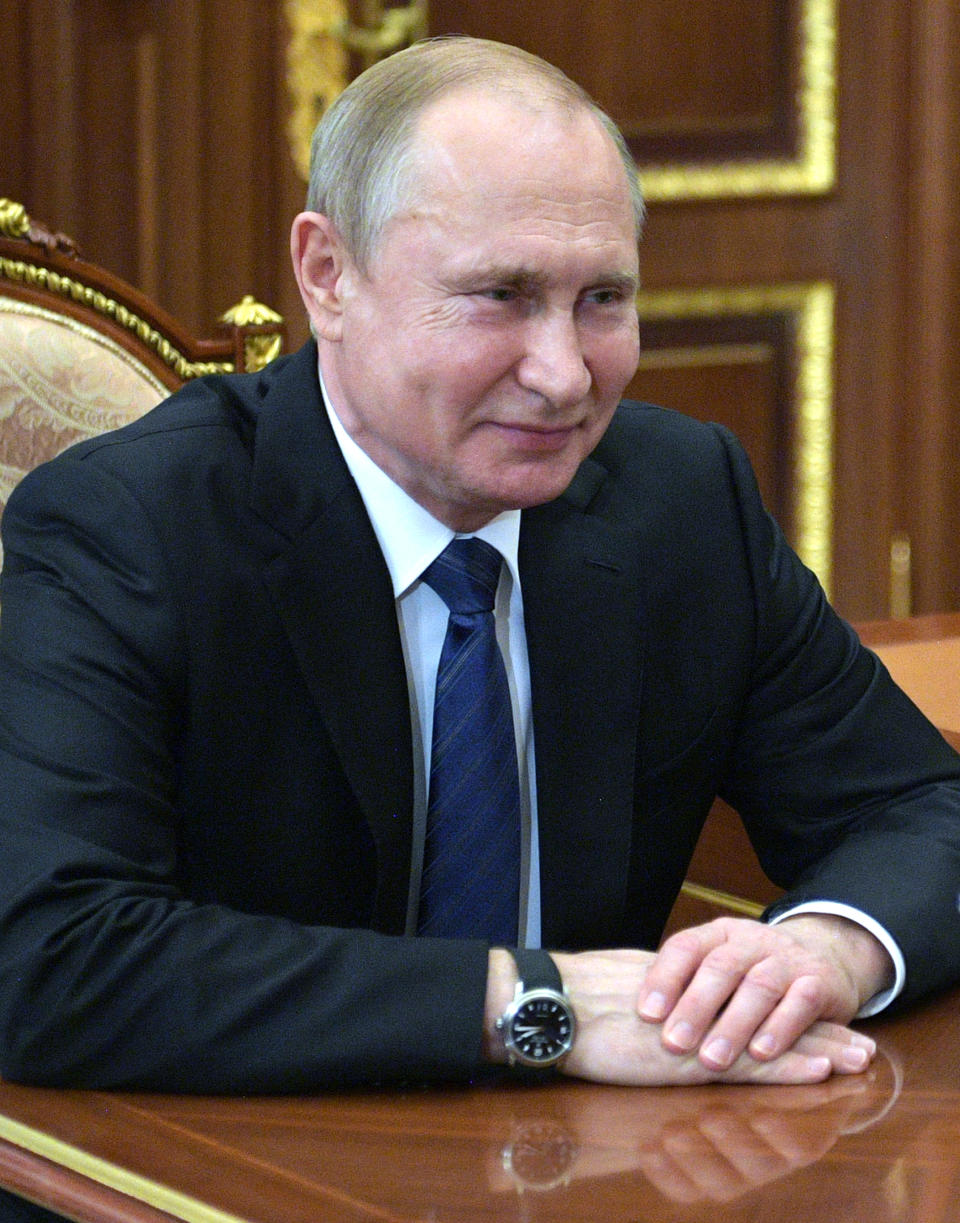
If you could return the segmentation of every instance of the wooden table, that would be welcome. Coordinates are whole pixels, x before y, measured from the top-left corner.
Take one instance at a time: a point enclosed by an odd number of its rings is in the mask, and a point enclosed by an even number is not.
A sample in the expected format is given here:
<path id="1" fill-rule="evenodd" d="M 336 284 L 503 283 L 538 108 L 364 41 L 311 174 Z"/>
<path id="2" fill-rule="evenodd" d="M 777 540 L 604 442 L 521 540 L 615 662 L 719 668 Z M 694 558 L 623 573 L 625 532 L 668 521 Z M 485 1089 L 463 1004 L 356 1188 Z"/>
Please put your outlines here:
<path id="1" fill-rule="evenodd" d="M 869 1023 L 882 1052 L 871 1074 L 808 1087 L 610 1088 L 565 1081 L 534 1089 L 509 1086 L 336 1095 L 309 1099 L 215 1099 L 44 1090 L 0 1083 L 0 1183 L 86 1223 L 226 1223 L 241 1219 L 253 1223 L 616 1223 L 737 1220 L 752 1223 L 947 1223 L 960 1220 L 960 995 L 957 990 L 897 1018 Z"/>

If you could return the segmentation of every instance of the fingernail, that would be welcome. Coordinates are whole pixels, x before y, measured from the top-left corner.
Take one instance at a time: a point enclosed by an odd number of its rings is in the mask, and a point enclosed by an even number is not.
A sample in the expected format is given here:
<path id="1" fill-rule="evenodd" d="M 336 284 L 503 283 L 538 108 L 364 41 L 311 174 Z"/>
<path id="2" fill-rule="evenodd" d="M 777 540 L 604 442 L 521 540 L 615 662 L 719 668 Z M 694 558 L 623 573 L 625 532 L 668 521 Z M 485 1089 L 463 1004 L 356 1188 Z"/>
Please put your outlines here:
<path id="1" fill-rule="evenodd" d="M 841 1056 L 841 1065 L 846 1069 L 854 1071 L 858 1071 L 864 1069 L 870 1061 L 870 1056 L 866 1048 L 855 1046 L 848 1046 L 843 1052 Z"/>
<path id="2" fill-rule="evenodd" d="M 668 1040 L 679 1049 L 685 1051 L 689 1051 L 695 1044 L 693 1030 L 690 1024 L 685 1021 L 680 1021 L 671 1028 L 667 1034 Z"/>
<path id="3" fill-rule="evenodd" d="M 774 1038 L 769 1033 L 761 1036 L 751 1043 L 751 1052 L 755 1055 L 762 1058 L 772 1056 L 776 1049 Z"/>
<path id="4" fill-rule="evenodd" d="M 830 1060 L 827 1056 L 808 1058 L 808 1069 L 810 1073 L 818 1078 L 826 1078 L 830 1073 L 832 1068 Z"/>
<path id="5" fill-rule="evenodd" d="M 662 1020 L 665 1016 L 667 1012 L 667 1005 L 666 998 L 660 991 L 655 991 L 650 994 L 644 1002 L 640 1010 L 640 1014 L 647 1019 L 657 1021 Z"/>
<path id="6" fill-rule="evenodd" d="M 702 1051 L 702 1057 L 718 1068 L 727 1068 L 732 1060 L 732 1047 L 727 1039 L 719 1038 L 710 1042 Z"/>

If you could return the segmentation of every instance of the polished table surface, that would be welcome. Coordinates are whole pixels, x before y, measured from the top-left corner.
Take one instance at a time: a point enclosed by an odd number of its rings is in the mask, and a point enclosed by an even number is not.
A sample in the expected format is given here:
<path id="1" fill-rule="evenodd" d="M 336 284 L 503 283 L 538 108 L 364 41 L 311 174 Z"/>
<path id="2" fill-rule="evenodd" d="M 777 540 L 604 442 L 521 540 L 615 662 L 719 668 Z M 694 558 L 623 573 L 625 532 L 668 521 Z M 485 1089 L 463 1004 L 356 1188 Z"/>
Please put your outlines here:
<path id="1" fill-rule="evenodd" d="M 497 1086 L 340 1094 L 314 1098 L 220 1099 L 45 1090 L 0 1083 L 0 1183 L 80 1221 L 247 1223 L 509 1223 L 639 1223 L 643 1221 L 797 1220 L 804 1223 L 941 1223 L 960 1220 L 960 990 L 897 1016 L 868 1023 L 882 1051 L 869 1075 L 804 1087 L 613 1088 L 561 1080 L 543 1087 Z"/>
<path id="2" fill-rule="evenodd" d="M 508 1086 L 356 1093 L 305 1099 L 213 1099 L 44 1090 L 0 1083 L 0 1184 L 81 1223 L 473 1223 L 610 1223 L 795 1220 L 810 1223 L 960 1223 L 960 989 L 899 1015 L 863 1025 L 879 1042 L 880 1054 L 870 1074 L 807 1087 L 610 1088 L 563 1080 L 538 1088 Z M 862 639 L 877 649 L 895 677 L 955 744 L 960 747 L 960 615 L 860 625 Z M 9 1199 L 0 1201 L 0 1223 L 20 1216 Z"/>

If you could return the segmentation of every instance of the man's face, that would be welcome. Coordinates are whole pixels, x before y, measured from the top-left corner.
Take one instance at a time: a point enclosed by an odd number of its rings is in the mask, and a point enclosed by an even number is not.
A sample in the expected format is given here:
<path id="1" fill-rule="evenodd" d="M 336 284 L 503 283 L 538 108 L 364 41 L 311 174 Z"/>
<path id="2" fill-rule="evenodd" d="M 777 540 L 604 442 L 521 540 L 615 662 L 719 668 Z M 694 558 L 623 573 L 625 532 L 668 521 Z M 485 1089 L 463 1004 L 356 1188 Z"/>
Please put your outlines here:
<path id="1" fill-rule="evenodd" d="M 427 111 L 418 126 L 415 197 L 387 227 L 364 274 L 348 258 L 336 286 L 342 308 L 336 342 L 320 342 L 324 376 L 348 432 L 382 469 L 435 516 L 456 530 L 472 530 L 505 509 L 532 506 L 558 497 L 602 435 L 639 358 L 635 296 L 638 272 L 634 216 L 624 168 L 609 137 L 591 116 L 530 108 L 469 91 L 446 98 Z"/>

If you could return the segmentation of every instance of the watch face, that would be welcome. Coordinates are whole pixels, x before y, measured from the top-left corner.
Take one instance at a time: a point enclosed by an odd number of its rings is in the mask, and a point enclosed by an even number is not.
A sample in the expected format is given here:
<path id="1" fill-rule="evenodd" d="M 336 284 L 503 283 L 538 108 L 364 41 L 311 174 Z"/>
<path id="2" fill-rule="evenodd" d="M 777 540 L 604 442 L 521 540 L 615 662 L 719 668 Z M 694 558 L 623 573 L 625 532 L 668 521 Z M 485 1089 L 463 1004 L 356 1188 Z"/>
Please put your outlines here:
<path id="1" fill-rule="evenodd" d="M 573 1018 L 569 1007 L 561 996 L 550 990 L 527 993 L 517 1007 L 509 1023 L 509 1046 L 517 1059 L 528 1065 L 550 1065 L 564 1055 L 571 1047 L 573 1036 Z"/>

